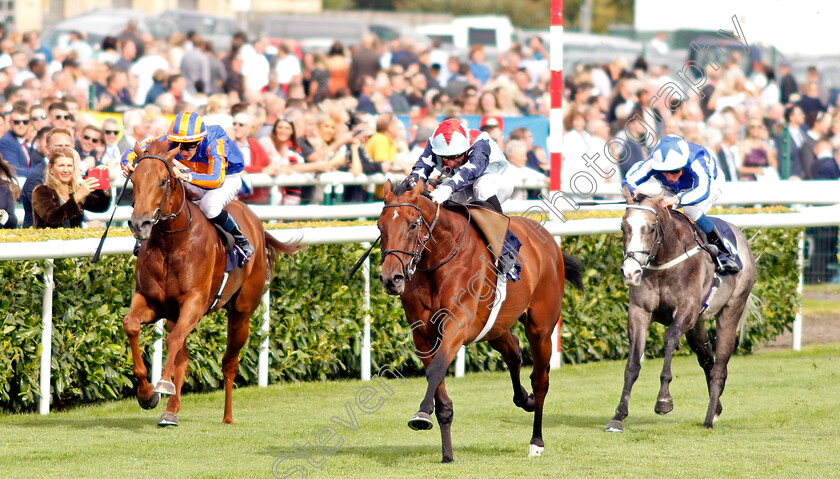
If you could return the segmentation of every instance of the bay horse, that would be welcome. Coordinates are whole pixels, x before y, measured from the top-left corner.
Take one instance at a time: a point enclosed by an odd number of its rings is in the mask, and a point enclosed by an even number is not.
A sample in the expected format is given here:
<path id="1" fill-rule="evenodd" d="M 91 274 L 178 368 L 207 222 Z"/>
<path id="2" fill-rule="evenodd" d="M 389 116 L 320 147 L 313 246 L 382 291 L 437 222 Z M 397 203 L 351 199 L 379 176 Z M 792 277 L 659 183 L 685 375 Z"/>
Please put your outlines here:
<path id="1" fill-rule="evenodd" d="M 193 202 L 189 200 L 184 185 L 173 176 L 173 160 L 180 149 L 168 150 L 167 142 L 149 142 L 145 152 L 135 145 L 137 158 L 131 180 L 134 186 L 134 209 L 128 225 L 135 238 L 143 241 L 137 259 L 135 277 L 136 284 L 129 311 L 123 320 L 123 327 L 130 343 L 133 359 L 133 373 L 138 381 L 138 403 L 146 410 L 157 406 L 161 394 L 170 395 L 166 409 L 158 423 L 159 427 L 177 425 L 181 390 L 187 370 L 189 355 L 185 340 L 203 316 L 224 307 L 227 311 L 228 325 L 226 350 L 222 360 L 225 390 L 224 423 L 232 424 L 232 391 L 239 364 L 239 352 L 247 340 L 251 315 L 257 307 L 278 255 L 282 253 L 290 254 L 297 250 L 297 245 L 281 243 L 265 232 L 260 221 L 247 206 L 236 200 L 225 207 L 237 221 L 255 249 L 255 253 L 244 267 L 232 270 L 217 302 L 216 297 L 223 280 L 226 258 L 223 243 L 217 231 Z M 168 334 L 166 338 L 167 357 L 160 380 L 153 388 L 148 379 L 138 339 L 142 325 L 154 322 L 165 317 Z"/>
<path id="2" fill-rule="evenodd" d="M 709 404 L 703 425 L 710 429 L 722 411 L 720 400 L 727 376 L 727 364 L 735 348 L 739 328 L 744 326 L 749 315 L 758 315 L 757 303 L 751 291 L 756 278 L 756 265 L 746 237 L 738 227 L 729 225 L 736 239 L 737 250 L 744 268 L 734 274 L 717 276 L 711 255 L 704 250 L 702 241 L 688 219 L 681 213 L 660 206 L 664 191 L 653 197 L 637 192 L 634 197 L 625 186 L 623 192 L 627 205 L 622 221 L 624 260 L 621 270 L 624 281 L 630 287 L 628 318 L 629 349 L 621 398 L 614 416 L 604 429 L 609 432 L 623 432 L 632 387 L 639 374 L 648 329 L 653 320 L 666 326 L 664 337 L 664 363 L 660 378 L 661 385 L 655 407 L 656 414 L 664 415 L 673 411 L 673 400 L 669 391 L 672 356 L 683 333 L 705 374 L 709 396 Z M 706 322 L 714 319 L 716 323 L 716 343 L 714 352 L 706 330 Z M 717 290 L 710 289 L 719 281 Z"/>
<path id="3" fill-rule="evenodd" d="M 540 456 L 544 448 L 542 421 L 544 401 L 548 386 L 552 330 L 560 317 L 565 279 L 582 290 L 581 266 L 574 258 L 563 253 L 552 237 L 540 224 L 525 217 L 511 216 L 510 227 L 522 243 L 519 254 L 522 261 L 521 280 L 507 282 L 507 295 L 494 325 L 480 338 L 487 322 L 494 299 L 496 272 L 484 241 L 465 215 L 436 205 L 424 192 L 424 181 L 412 185 L 404 181 L 393 189 L 389 181 L 385 186 L 385 204 L 377 224 L 381 233 L 382 263 L 380 281 L 388 294 L 399 295 L 413 335 L 413 346 L 426 367 L 427 390 L 417 413 L 408 422 L 413 430 L 432 429 L 431 412 L 435 413 L 441 431 L 443 463 L 453 462 L 453 455 L 450 430 L 453 417 L 452 402 L 445 389 L 444 376 L 461 346 L 481 338 L 500 352 L 509 370 L 513 386 L 515 405 L 534 414 L 533 430 L 528 456 Z M 524 324 L 534 363 L 531 379 L 533 393 L 529 394 L 521 384 L 519 376 L 522 359 L 518 338 L 510 331 L 517 320 Z"/>

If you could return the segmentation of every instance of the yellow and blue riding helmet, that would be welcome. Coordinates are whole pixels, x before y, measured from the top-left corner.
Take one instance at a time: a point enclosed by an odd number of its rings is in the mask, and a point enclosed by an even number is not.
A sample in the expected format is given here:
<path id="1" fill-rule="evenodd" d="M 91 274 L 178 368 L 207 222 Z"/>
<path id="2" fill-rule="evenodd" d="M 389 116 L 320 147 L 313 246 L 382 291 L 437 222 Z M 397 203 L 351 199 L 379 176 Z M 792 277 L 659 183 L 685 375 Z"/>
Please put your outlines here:
<path id="1" fill-rule="evenodd" d="M 207 128 L 202 118 L 198 113 L 192 112 L 182 112 L 177 115 L 168 131 L 167 139 L 172 142 L 185 143 L 190 143 L 202 141 L 207 133 Z"/>

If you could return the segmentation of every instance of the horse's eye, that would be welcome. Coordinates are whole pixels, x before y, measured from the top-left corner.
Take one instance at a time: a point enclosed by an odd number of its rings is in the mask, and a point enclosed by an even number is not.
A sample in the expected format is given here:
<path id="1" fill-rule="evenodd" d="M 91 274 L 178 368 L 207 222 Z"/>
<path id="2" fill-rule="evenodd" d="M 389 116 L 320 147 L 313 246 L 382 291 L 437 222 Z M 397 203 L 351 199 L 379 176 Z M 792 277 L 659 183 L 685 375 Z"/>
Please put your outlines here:
<path id="1" fill-rule="evenodd" d="M 418 224 L 417 222 L 412 222 L 410 225 L 410 230 L 412 230 L 416 228 Z"/>
<path id="2" fill-rule="evenodd" d="M 165 186 L 167 182 L 165 178 L 164 180 L 161 180 L 160 185 L 161 187 Z"/>

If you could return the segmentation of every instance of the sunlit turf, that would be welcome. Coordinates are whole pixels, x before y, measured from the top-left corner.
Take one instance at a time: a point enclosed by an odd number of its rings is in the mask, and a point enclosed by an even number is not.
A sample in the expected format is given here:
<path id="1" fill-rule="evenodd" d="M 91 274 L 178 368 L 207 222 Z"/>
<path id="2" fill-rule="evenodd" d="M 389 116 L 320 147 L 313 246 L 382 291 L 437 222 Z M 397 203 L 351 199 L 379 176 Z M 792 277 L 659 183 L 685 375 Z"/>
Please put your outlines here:
<path id="1" fill-rule="evenodd" d="M 439 431 L 413 432 L 405 424 L 417 408 L 426 386 L 423 378 L 386 381 L 394 396 L 388 396 L 379 384 L 351 381 L 273 385 L 267 388 L 248 387 L 234 391 L 234 426 L 222 425 L 223 392 L 184 396 L 179 428 L 160 429 L 155 425 L 164 405 L 153 411 L 142 411 L 133 399 L 42 415 L 0 415 L 0 477 L 173 477 L 272 477 L 272 465 L 277 461 L 277 477 L 417 478 L 650 477 L 840 477 L 840 431 L 837 412 L 840 407 L 840 343 L 805 348 L 802 352 L 774 351 L 733 358 L 723 399 L 724 411 L 713 431 L 702 428 L 708 399 L 703 375 L 693 356 L 675 358 L 673 369 L 674 412 L 661 418 L 653 412 L 662 360 L 646 359 L 632 396 L 625 434 L 602 432 L 617 403 L 622 386 L 624 363 L 614 361 L 565 367 L 552 373 L 544 426 L 546 449 L 542 458 L 527 459 L 533 417 L 514 406 L 508 373 L 472 374 L 446 382 L 455 407 L 453 430 L 455 464 L 441 464 Z M 366 385 L 378 387 L 384 402 L 379 410 L 366 415 L 356 404 L 356 394 Z M 321 454 L 314 445 L 316 432 L 330 424 L 339 434 L 325 443 L 339 449 L 330 455 Z M 294 447 L 309 442 L 312 464 L 294 456 Z M 331 421 L 332 416 L 352 422 L 346 408 L 352 409 L 357 424 L 355 432 Z M 292 456 L 282 463 L 277 460 L 283 453 Z M 309 476 L 292 471 L 295 465 Z"/>

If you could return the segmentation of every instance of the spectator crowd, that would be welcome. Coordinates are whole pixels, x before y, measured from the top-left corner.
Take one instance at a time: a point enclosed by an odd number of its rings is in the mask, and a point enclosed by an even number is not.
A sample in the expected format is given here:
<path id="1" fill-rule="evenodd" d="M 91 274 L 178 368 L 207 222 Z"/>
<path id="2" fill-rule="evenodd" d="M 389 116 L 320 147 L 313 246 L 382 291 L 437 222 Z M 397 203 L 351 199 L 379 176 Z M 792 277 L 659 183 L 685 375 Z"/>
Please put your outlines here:
<path id="1" fill-rule="evenodd" d="M 482 128 L 499 144 L 511 163 L 510 175 L 547 184 L 548 160 L 525 127 L 504 134 L 504 118 L 521 115 L 548 116 L 550 106 L 547 46 L 536 36 L 489 61 L 480 45 L 461 58 L 435 44 L 424 46 L 407 37 L 384 43 L 370 33 L 350 48 L 336 42 L 326 51 L 301 51 L 295 42 L 235 35 L 226 51 L 214 51 L 212 43 L 195 33 L 175 34 L 165 41 L 141 34 L 132 22 L 119 34 L 92 46 L 81 32 L 70 33 L 66 45 L 51 48 L 41 43 L 37 32 L 5 33 L 0 45 L 0 227 L 80 225 L 84 209 L 99 209 L 107 199 L 92 178 L 96 169 L 106 170 L 111 180 L 121 177 L 119 158 L 128 148 L 165 133 L 173 115 L 186 111 L 200 112 L 207 125 L 221 125 L 244 155 L 246 185 L 248 173 L 327 179 L 338 183 L 363 175 L 408 173 L 441 117 L 480 115 Z M 809 68 L 807 80 L 799 86 L 784 63 L 776 70 L 757 62 L 748 76 L 736 55 L 718 69 L 706 68 L 708 80 L 701 93 L 676 98 L 677 105 L 649 104 L 676 75 L 664 66 L 618 60 L 605 64 L 579 64 L 564 78 L 563 178 L 589 168 L 583 156 L 603 152 L 611 138 L 638 139 L 648 133 L 677 134 L 714 152 L 727 181 L 840 178 L 840 101 L 821 90 L 819 72 Z M 626 151 L 610 151 L 623 160 L 615 174 L 598 181 L 615 182 L 646 154 L 636 141 L 625 141 Z M 320 202 L 323 198 L 315 186 L 282 187 L 282 205 Z M 348 184 L 338 201 L 363 202 L 382 192 Z M 240 198 L 253 203 L 268 203 L 269 189 L 247 187 Z M 22 202 L 26 215 L 22 225 L 16 222 L 13 202 Z M 72 182 L 52 161 L 67 167 L 72 162 Z M 41 185 L 52 185 L 50 194 L 33 192 Z M 33 200 L 52 209 L 33 212 Z M 56 208 L 73 217 L 54 215 Z M 27 179 L 20 189 L 16 177 Z M 76 161 L 66 161 L 69 150 Z M 627 123 L 634 116 L 645 120 Z"/>

